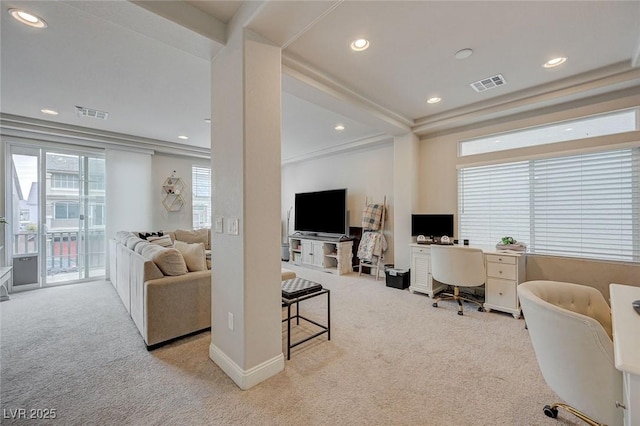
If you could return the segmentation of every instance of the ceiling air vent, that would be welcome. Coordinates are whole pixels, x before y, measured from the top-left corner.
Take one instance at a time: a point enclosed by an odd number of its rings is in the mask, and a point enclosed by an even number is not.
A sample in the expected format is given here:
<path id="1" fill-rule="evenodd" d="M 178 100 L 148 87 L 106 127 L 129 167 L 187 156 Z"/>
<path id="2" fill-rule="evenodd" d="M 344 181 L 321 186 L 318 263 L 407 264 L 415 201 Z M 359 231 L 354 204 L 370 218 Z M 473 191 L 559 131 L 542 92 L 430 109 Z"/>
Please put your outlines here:
<path id="1" fill-rule="evenodd" d="M 93 109 L 79 106 L 76 106 L 77 116 L 80 117 L 86 117 L 105 120 L 108 118 L 108 113 L 106 112 Z"/>
<path id="2" fill-rule="evenodd" d="M 471 83 L 470 86 L 477 92 L 481 92 L 501 86 L 505 85 L 507 82 L 501 74 L 500 74 L 490 77 Z"/>

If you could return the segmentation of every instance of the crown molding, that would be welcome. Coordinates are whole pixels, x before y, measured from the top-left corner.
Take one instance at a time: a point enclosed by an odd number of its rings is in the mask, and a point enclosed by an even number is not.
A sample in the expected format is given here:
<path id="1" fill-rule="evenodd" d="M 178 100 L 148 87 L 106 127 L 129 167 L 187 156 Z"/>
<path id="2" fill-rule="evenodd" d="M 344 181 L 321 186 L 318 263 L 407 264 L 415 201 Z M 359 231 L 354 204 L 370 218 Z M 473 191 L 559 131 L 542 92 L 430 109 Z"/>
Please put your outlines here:
<path id="1" fill-rule="evenodd" d="M 337 154 L 375 146 L 393 142 L 394 138 L 391 136 L 384 134 L 380 134 L 374 136 L 355 140 L 325 148 L 308 153 L 290 157 L 282 161 L 283 166 L 299 162 L 306 161 Z"/>
<path id="2" fill-rule="evenodd" d="M 631 67 L 629 62 L 625 61 L 603 68 L 547 84 L 489 100 L 435 115 L 418 119 L 411 130 L 422 138 L 427 135 L 473 124 L 555 105 L 640 85 L 640 69 Z"/>
<path id="3" fill-rule="evenodd" d="M 387 133 L 394 135 L 407 133 L 414 124 L 413 120 L 384 107 L 359 94 L 325 73 L 320 72 L 301 60 L 283 52 L 282 57 L 282 73 L 302 83 L 312 89 L 333 99 L 355 107 L 362 112 L 366 113 L 387 128 L 383 130 L 381 125 L 376 126 Z M 286 90 L 293 94 L 299 96 L 299 94 Z M 362 121 L 360 117 L 351 117 Z"/>
<path id="4" fill-rule="evenodd" d="M 209 149 L 140 137 L 119 133 L 103 131 L 84 127 L 70 125 L 43 120 L 8 114 L 0 113 L 0 134 L 5 137 L 12 137 L 75 145 L 87 146 L 101 149 L 140 150 L 192 157 L 209 159 L 211 154 Z"/>
<path id="5" fill-rule="evenodd" d="M 484 120 L 478 123 L 467 124 L 453 128 L 428 133 L 420 137 L 420 140 L 427 140 L 431 138 L 467 132 L 472 132 L 482 128 L 485 135 L 509 132 L 515 129 L 523 129 L 551 123 L 557 123 L 591 115 L 595 115 L 630 108 L 636 108 L 640 106 L 640 85 L 634 87 L 570 101 L 542 108 L 532 109 L 517 113 L 502 116 L 497 118 Z"/>

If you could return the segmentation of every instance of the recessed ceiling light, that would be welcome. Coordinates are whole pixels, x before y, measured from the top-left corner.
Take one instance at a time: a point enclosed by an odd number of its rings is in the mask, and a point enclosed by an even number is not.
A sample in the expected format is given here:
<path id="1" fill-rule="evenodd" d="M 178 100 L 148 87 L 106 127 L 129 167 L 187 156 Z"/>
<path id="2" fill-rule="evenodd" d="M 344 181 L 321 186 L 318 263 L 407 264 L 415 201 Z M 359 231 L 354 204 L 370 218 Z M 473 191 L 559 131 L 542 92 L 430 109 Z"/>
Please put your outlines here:
<path id="1" fill-rule="evenodd" d="M 550 60 L 544 63 L 543 66 L 545 68 L 552 68 L 562 64 L 567 61 L 567 57 L 559 57 Z"/>
<path id="2" fill-rule="evenodd" d="M 41 109 L 41 112 L 48 115 L 58 115 L 59 113 L 57 111 L 50 109 Z"/>
<path id="3" fill-rule="evenodd" d="M 211 119 L 207 118 L 204 119 L 205 123 L 211 124 L 209 123 L 211 123 Z"/>
<path id="4" fill-rule="evenodd" d="M 471 56 L 473 52 L 472 49 L 468 48 L 467 48 L 457 51 L 454 55 L 454 57 L 457 59 L 465 59 Z"/>
<path id="5" fill-rule="evenodd" d="M 179 137 L 178 135 L 178 138 L 184 140 L 188 140 L 189 138 L 189 137 L 184 135 L 180 135 Z"/>
<path id="6" fill-rule="evenodd" d="M 440 102 L 442 99 L 439 97 L 432 97 L 427 100 L 427 103 L 432 104 L 434 104 Z"/>
<path id="7" fill-rule="evenodd" d="M 361 38 L 356 40 L 351 43 L 351 49 L 355 51 L 362 51 L 366 50 L 369 46 L 369 41 Z"/>
<path id="8" fill-rule="evenodd" d="M 339 124 L 334 127 L 334 129 L 337 131 L 341 131 L 345 129 L 345 126 L 341 124 Z"/>
<path id="9" fill-rule="evenodd" d="M 20 9 L 11 8 L 8 11 L 13 18 L 24 24 L 37 28 L 46 28 L 47 26 L 45 21 L 39 17 L 35 15 Z"/>

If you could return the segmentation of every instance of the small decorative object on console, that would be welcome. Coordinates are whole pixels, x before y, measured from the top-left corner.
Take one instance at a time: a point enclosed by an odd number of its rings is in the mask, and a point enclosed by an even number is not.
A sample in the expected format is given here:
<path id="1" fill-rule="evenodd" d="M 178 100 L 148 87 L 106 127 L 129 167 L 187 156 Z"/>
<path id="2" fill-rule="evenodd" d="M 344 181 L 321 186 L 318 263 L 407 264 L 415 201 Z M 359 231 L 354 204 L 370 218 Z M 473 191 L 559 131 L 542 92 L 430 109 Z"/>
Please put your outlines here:
<path id="1" fill-rule="evenodd" d="M 501 239 L 501 241 L 496 244 L 496 250 L 509 250 L 519 252 L 526 252 L 526 243 L 516 241 L 513 237 L 506 236 Z"/>

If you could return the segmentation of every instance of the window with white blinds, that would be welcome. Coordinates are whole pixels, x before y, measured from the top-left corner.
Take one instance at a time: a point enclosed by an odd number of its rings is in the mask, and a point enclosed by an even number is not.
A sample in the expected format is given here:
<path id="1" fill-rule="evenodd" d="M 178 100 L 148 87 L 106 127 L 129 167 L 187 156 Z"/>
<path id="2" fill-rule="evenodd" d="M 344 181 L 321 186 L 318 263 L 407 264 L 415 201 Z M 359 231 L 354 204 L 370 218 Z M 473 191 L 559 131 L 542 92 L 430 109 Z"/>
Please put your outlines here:
<path id="1" fill-rule="evenodd" d="M 197 166 L 192 166 L 192 194 L 193 228 L 195 229 L 211 227 L 212 206 L 211 201 L 211 169 L 209 168 Z"/>
<path id="2" fill-rule="evenodd" d="M 495 244 L 506 235 L 526 243 L 531 253 L 613 260 L 640 262 L 640 148 L 631 148 L 604 152 L 516 162 L 507 164 L 461 168 L 458 173 L 459 213 L 459 238 L 469 239 L 475 244 Z"/>

